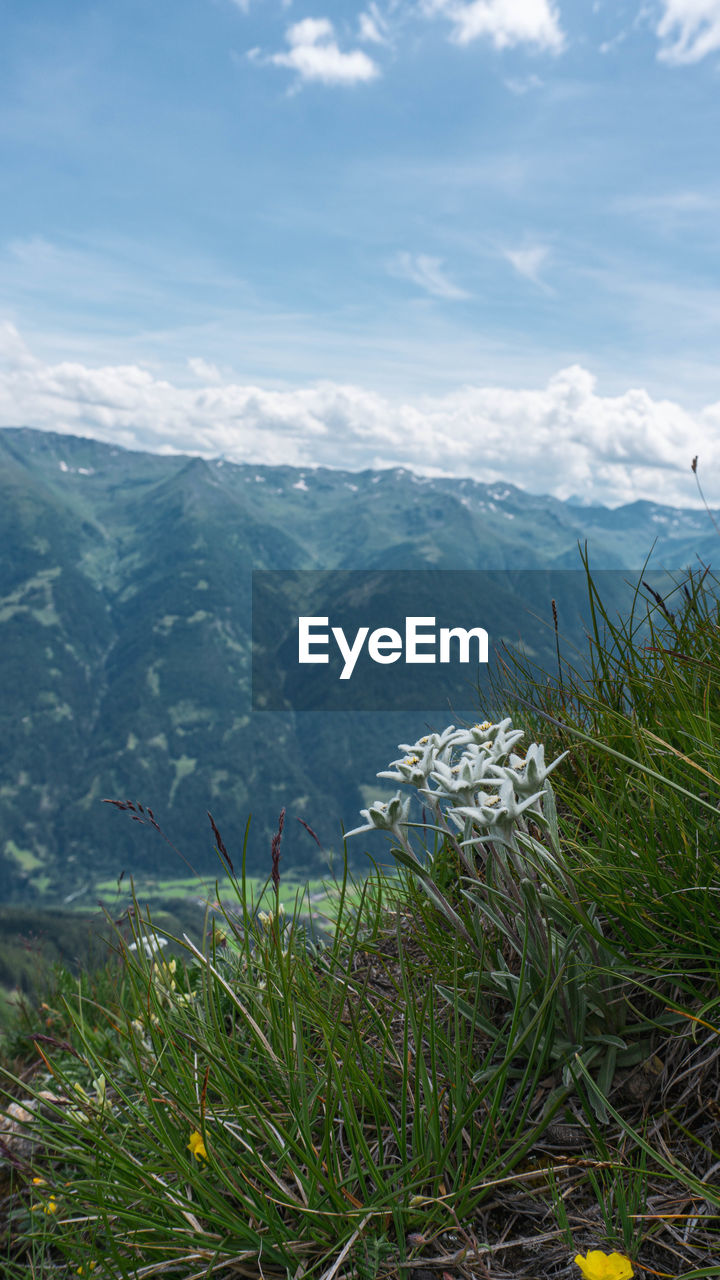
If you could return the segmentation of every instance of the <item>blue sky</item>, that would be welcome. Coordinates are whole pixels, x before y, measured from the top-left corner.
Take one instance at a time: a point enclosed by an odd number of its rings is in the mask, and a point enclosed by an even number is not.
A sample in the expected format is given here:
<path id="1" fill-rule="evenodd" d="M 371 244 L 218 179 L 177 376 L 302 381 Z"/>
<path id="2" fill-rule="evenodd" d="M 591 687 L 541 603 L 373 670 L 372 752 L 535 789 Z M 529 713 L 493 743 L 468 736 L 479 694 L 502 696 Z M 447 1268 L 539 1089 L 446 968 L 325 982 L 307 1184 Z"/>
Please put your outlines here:
<path id="1" fill-rule="evenodd" d="M 4 0 L 0 35 L 0 425 L 27 424 L 115 440 L 126 445 L 303 465 L 402 465 L 616 502 L 651 496 L 692 506 L 691 457 L 698 452 L 709 497 L 720 497 L 720 289 L 718 279 L 720 228 L 720 0 L 557 0 L 373 0 L 369 3 L 281 0 Z"/>

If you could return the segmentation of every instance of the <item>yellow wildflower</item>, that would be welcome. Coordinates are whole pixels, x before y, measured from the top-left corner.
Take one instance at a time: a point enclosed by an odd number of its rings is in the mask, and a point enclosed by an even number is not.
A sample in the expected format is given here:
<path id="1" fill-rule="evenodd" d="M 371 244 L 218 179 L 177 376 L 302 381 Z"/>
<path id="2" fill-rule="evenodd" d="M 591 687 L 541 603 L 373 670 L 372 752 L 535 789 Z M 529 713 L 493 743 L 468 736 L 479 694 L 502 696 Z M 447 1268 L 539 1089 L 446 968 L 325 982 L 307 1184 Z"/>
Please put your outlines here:
<path id="1" fill-rule="evenodd" d="M 57 1213 L 59 1207 L 55 1197 L 51 1195 L 47 1203 L 34 1205 L 32 1207 L 32 1211 L 42 1210 L 43 1213 L 49 1215 Z"/>
<path id="2" fill-rule="evenodd" d="M 193 1156 L 197 1159 L 207 1159 L 207 1153 L 201 1133 L 198 1131 L 193 1131 L 190 1136 L 190 1140 L 187 1146 Z"/>
<path id="3" fill-rule="evenodd" d="M 88 1271 L 90 1272 L 96 1269 L 97 1264 L 95 1261 L 91 1261 L 88 1265 Z M 84 1275 L 86 1273 L 83 1264 L 77 1270 L 76 1274 L 80 1276 Z"/>
<path id="4" fill-rule="evenodd" d="M 174 957 L 169 962 L 162 959 L 153 963 L 152 977 L 155 982 L 166 987 L 170 991 L 175 990 L 176 986 L 175 976 L 177 963 Z"/>
<path id="5" fill-rule="evenodd" d="M 46 1185 L 46 1180 L 42 1177 L 37 1176 L 32 1179 L 33 1185 Z"/>
<path id="6" fill-rule="evenodd" d="M 264 930 L 271 930 L 274 923 L 275 917 L 272 911 L 267 912 L 263 911 L 259 911 L 257 917 Z M 278 909 L 278 919 L 282 921 L 285 916 L 285 908 L 283 903 L 280 903 Z"/>
<path id="7" fill-rule="evenodd" d="M 584 1259 L 580 1254 L 576 1256 L 574 1260 L 579 1267 L 585 1280 L 632 1280 L 634 1273 L 630 1260 L 616 1252 L 608 1255 L 599 1250 L 590 1250 Z"/>

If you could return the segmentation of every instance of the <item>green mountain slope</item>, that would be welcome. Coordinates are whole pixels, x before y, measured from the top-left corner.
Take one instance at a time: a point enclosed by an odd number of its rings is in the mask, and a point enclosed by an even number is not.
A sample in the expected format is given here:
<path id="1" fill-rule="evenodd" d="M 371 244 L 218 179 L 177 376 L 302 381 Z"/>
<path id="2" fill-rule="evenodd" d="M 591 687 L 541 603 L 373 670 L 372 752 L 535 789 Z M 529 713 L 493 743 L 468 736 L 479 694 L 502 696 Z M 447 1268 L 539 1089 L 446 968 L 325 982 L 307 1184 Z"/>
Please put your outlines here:
<path id="1" fill-rule="evenodd" d="M 93 441 L 17 428 L 0 430 L 0 891 L 5 899 L 91 897 L 98 879 L 148 869 L 170 877 L 186 870 L 166 843 L 101 802 L 104 797 L 137 800 L 153 808 L 164 828 L 198 871 L 216 867 L 205 811 L 211 808 L 231 852 L 239 858 L 247 815 L 253 811 L 250 867 L 263 868 L 279 809 L 288 806 L 284 865 L 315 867 L 318 849 L 294 818 L 301 817 L 336 847 L 341 821 L 353 826 L 363 791 L 403 736 L 417 732 L 417 716 L 252 714 L 250 708 L 250 573 L 254 568 L 515 569 L 578 566 L 577 542 L 588 540 L 596 568 L 638 568 L 656 538 L 655 563 L 671 569 L 714 554 L 716 537 L 705 516 L 639 502 L 612 512 L 529 495 L 507 485 L 420 479 L 405 471 L 351 473 L 244 465 L 129 452 Z"/>

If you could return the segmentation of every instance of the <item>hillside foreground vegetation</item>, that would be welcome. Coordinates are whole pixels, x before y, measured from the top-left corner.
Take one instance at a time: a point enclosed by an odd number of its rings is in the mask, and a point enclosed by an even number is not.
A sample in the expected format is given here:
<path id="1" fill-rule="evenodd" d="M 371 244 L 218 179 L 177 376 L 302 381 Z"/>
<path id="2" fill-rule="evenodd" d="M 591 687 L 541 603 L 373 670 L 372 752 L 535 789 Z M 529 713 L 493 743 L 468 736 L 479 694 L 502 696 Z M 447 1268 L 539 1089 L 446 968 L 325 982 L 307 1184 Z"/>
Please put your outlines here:
<path id="1" fill-rule="evenodd" d="M 472 1280 L 585 1276 L 592 1280 L 720 1276 L 720 930 L 718 926 L 720 799 L 720 609 L 714 580 L 691 574 L 664 601 L 638 589 L 633 615 L 619 622 L 606 615 L 588 572 L 593 622 L 589 676 L 563 663 L 552 681 L 511 660 L 489 722 L 420 737 L 387 771 L 400 785 L 397 800 L 365 811 L 368 826 L 386 827 L 394 860 L 356 884 L 344 867 L 335 917 L 319 935 L 300 923 L 300 903 L 283 903 L 281 823 L 267 867 L 272 909 L 259 913 L 245 875 L 245 861 L 216 837 L 223 873 L 221 919 L 210 920 L 202 946 L 185 937 L 166 939 L 135 897 L 124 915 L 105 966 L 76 979 L 59 970 L 43 1001 L 25 1006 L 4 1046 L 0 1264 L 8 1280 L 93 1274 L 94 1280 L 258 1276 L 266 1280 Z"/>

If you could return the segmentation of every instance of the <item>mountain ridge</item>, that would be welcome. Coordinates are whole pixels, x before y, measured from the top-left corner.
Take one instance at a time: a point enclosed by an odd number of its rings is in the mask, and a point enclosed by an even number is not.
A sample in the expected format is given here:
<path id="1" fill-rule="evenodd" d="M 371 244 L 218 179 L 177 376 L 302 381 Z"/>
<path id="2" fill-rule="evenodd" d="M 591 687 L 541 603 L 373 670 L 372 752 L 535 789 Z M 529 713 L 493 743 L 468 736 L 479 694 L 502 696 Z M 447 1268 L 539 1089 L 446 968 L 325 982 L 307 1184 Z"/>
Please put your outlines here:
<path id="1" fill-rule="evenodd" d="M 188 856 L 206 870 L 215 866 L 204 812 L 212 808 L 229 848 L 242 849 L 246 817 L 254 812 L 249 864 L 263 867 L 271 830 L 283 805 L 336 846 L 342 820 L 351 826 L 375 774 L 414 728 L 412 716 L 284 713 L 265 720 L 250 708 L 251 569 L 486 569 L 579 568 L 578 542 L 588 542 L 592 567 L 638 571 L 655 541 L 653 563 L 674 570 L 714 554 L 717 537 L 705 513 L 640 501 L 620 508 L 582 507 L 528 494 L 510 484 L 418 477 L 404 468 L 360 472 L 248 464 L 189 456 L 146 453 L 62 433 L 3 427 L 0 439 L 0 887 L 7 897 L 64 897 L 80 889 L 90 863 L 99 876 L 152 866 L 166 876 L 182 873 L 169 848 L 99 801 L 132 798 L 152 807 Z M 316 868 L 313 842 L 299 829 L 285 834 L 287 860 Z"/>

